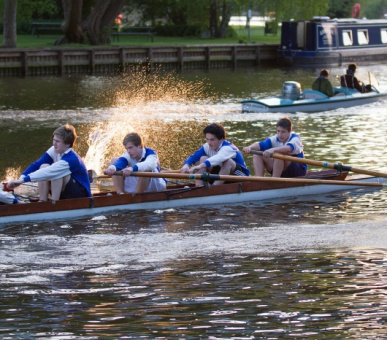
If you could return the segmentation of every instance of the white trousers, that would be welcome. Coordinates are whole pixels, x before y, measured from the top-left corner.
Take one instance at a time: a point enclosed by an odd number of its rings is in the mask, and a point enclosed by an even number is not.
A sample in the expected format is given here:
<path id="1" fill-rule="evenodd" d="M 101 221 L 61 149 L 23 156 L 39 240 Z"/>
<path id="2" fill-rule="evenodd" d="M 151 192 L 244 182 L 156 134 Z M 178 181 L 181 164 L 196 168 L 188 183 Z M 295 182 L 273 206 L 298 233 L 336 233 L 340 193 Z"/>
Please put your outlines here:
<path id="1" fill-rule="evenodd" d="M 146 192 L 161 191 L 166 189 L 166 181 L 162 178 L 151 178 L 149 183 L 145 191 Z M 124 183 L 124 191 L 128 193 L 132 193 L 135 192 L 137 185 L 139 177 L 131 176 L 125 178 Z"/>

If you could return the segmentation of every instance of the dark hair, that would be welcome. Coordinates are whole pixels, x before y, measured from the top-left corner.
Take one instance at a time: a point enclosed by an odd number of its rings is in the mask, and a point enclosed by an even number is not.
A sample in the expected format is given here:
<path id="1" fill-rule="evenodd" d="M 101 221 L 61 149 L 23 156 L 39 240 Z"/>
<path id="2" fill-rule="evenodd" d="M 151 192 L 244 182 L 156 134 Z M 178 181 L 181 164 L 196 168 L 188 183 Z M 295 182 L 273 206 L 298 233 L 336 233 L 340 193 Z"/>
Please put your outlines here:
<path id="1" fill-rule="evenodd" d="M 209 133 L 215 135 L 217 139 L 224 139 L 226 138 L 226 134 L 225 130 L 223 126 L 219 124 L 214 123 L 207 126 L 203 129 L 203 133 L 205 134 Z"/>
<path id="2" fill-rule="evenodd" d="M 328 77 L 329 75 L 329 74 L 328 70 L 324 69 L 323 68 L 320 72 L 320 76 L 324 77 Z"/>
<path id="3" fill-rule="evenodd" d="M 356 72 L 357 67 L 356 63 L 352 63 L 348 65 L 348 70 L 350 70 L 354 72 Z"/>
<path id="4" fill-rule="evenodd" d="M 143 141 L 140 135 L 136 133 L 130 133 L 126 135 L 123 140 L 123 144 L 124 146 L 129 142 L 130 142 L 134 145 L 143 147 Z"/>
<path id="5" fill-rule="evenodd" d="M 56 135 L 62 138 L 64 143 L 70 145 L 72 148 L 77 138 L 77 133 L 76 135 L 75 129 L 72 125 L 66 124 L 67 125 L 63 125 L 56 129 L 53 133 L 54 137 Z"/>
<path id="6" fill-rule="evenodd" d="M 277 127 L 281 127 L 289 131 L 290 133 L 292 130 L 292 122 L 288 117 L 284 117 L 279 120 L 276 125 Z"/>

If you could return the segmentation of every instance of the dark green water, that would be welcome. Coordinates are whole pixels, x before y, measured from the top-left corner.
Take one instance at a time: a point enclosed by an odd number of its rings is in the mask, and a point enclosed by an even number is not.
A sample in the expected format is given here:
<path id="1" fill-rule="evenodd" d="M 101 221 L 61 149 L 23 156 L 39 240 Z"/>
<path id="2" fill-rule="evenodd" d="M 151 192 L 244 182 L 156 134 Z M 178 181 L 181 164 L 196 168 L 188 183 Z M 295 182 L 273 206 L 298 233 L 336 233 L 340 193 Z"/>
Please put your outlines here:
<path id="1" fill-rule="evenodd" d="M 341 192 L 332 195 L 202 207 L 192 207 L 159 211 L 131 212 L 87 219 L 2 226 L 0 230 L 0 337 L 6 339 L 118 339 L 281 339 L 290 338 L 313 339 L 384 339 L 387 319 L 386 278 L 387 263 L 386 190 Z M 241 114 L 240 99 L 276 94 L 285 80 L 297 80 L 307 89 L 319 70 L 242 69 L 237 71 L 186 72 L 181 74 L 129 74 L 124 76 L 52 78 L 0 79 L 0 176 L 2 180 L 18 176 L 20 171 L 50 146 L 52 132 L 58 125 L 68 122 L 76 126 L 79 136 L 76 148 L 85 158 L 88 165 L 99 173 L 111 156 L 120 154 L 122 136 L 129 131 L 137 131 L 143 135 L 147 145 L 158 150 L 163 167 L 178 168 L 186 157 L 203 142 L 202 129 L 208 122 L 222 122 L 228 131 L 227 138 L 240 147 L 273 134 L 276 120 L 283 114 Z M 289 115 L 304 140 L 307 158 L 340 162 L 360 168 L 387 171 L 386 140 L 386 103 L 376 103 L 367 106 L 315 114 L 296 113 Z M 376 73 L 381 86 L 387 88 L 386 65 L 365 68 Z M 331 74 L 341 74 L 342 70 L 334 69 Z"/>

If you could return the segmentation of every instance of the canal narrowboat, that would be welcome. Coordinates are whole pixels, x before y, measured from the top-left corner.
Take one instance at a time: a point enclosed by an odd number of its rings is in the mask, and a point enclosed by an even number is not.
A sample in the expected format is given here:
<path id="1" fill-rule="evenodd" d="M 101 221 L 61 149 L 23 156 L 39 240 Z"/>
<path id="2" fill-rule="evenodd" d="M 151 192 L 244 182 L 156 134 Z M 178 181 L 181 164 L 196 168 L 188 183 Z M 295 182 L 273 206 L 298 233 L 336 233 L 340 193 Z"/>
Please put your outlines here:
<path id="1" fill-rule="evenodd" d="M 305 21 L 291 21 L 282 23 L 281 43 L 278 50 L 278 62 L 283 65 L 290 66 L 340 66 L 349 62 L 366 63 L 374 63 L 387 61 L 387 19 L 359 19 L 355 18 L 339 19 L 331 19 L 328 17 L 314 17 L 313 20 Z"/>

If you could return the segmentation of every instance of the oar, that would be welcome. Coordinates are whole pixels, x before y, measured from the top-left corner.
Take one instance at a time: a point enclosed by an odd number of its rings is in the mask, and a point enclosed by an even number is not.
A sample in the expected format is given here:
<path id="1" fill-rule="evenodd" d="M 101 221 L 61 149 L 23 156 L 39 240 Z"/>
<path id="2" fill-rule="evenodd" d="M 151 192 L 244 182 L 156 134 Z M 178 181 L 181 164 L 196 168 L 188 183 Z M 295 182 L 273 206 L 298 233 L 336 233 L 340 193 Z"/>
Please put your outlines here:
<path id="1" fill-rule="evenodd" d="M 272 158 L 305 164 L 323 167 L 326 168 L 335 169 L 341 171 L 351 171 L 355 173 L 364 174 L 377 177 L 382 177 L 387 178 L 387 173 L 383 173 L 375 171 L 363 169 L 354 168 L 350 166 L 346 166 L 339 163 L 330 163 L 323 161 L 319 161 L 302 158 L 295 157 L 274 153 L 271 156 Z M 262 151 L 251 150 L 250 153 L 259 155 L 263 155 Z"/>
<path id="2" fill-rule="evenodd" d="M 164 173 L 142 172 L 132 172 L 130 176 L 144 177 L 159 178 L 173 178 L 208 181 L 211 180 L 217 180 L 231 182 L 257 182 L 288 183 L 311 184 L 327 184 L 338 185 L 382 187 L 385 184 L 373 182 L 354 182 L 335 180 L 327 180 L 299 178 L 280 178 L 268 177 L 246 176 L 221 175 L 204 173 L 200 174 L 174 173 Z M 122 176 L 122 171 L 118 171 L 113 174 L 117 176 Z"/>
<path id="3" fill-rule="evenodd" d="M 111 176 L 105 174 L 103 175 L 97 175 L 95 171 L 93 170 L 88 170 L 88 175 L 90 183 L 93 183 L 94 179 L 104 179 L 111 178 Z M 163 168 L 161 171 L 163 172 L 161 173 L 180 173 L 180 170 L 175 170 L 167 169 Z"/>

